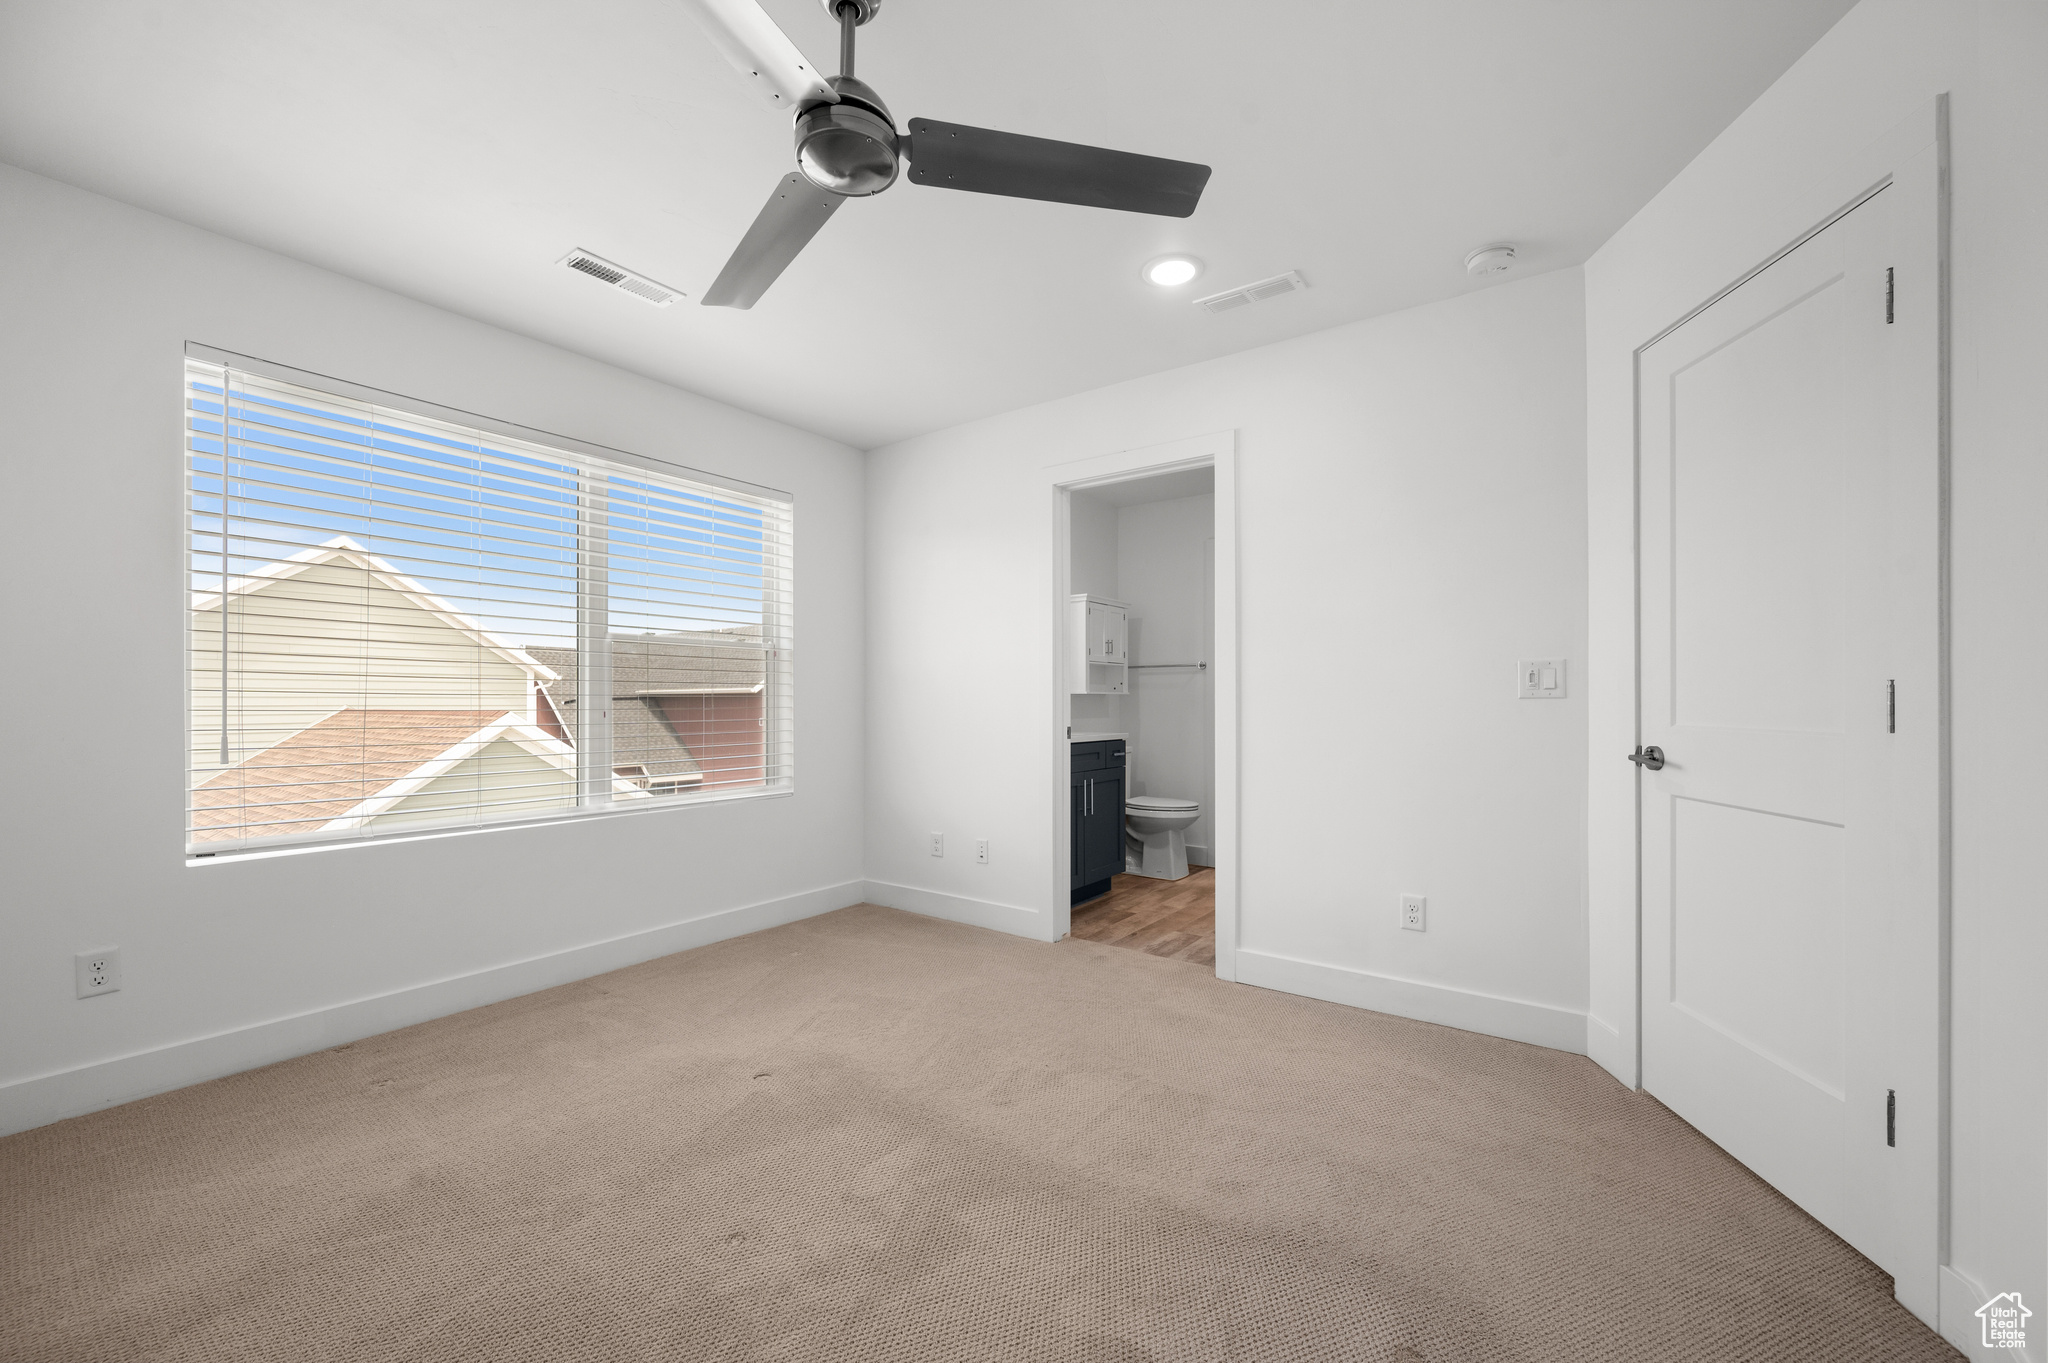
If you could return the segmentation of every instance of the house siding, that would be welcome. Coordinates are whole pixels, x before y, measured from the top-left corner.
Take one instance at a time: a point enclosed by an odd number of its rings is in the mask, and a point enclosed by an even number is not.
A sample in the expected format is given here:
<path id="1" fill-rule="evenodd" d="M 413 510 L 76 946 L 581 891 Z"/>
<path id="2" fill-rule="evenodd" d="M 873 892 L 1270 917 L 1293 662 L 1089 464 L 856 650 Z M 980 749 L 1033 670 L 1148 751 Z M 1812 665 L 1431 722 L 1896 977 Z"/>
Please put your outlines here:
<path id="1" fill-rule="evenodd" d="M 479 805 L 487 806 L 495 819 L 573 809 L 576 804 L 575 770 L 562 768 L 511 740 L 500 738 L 474 756 L 461 761 L 386 812 L 367 822 L 370 828 L 458 817 L 469 818 Z"/>
<path id="2" fill-rule="evenodd" d="M 703 771 L 702 789 L 765 785 L 765 738 L 763 696 L 757 692 L 745 694 L 720 694 L 653 697 L 663 717 Z"/>
<path id="3" fill-rule="evenodd" d="M 532 673 L 424 609 L 406 595 L 376 581 L 369 571 L 344 564 L 321 564 L 230 598 L 228 664 L 236 684 L 226 706 L 233 761 L 265 750 L 344 708 L 501 710 L 530 721 L 534 707 Z M 190 659 L 191 759 L 195 784 L 218 771 L 221 722 L 221 610 L 217 604 L 192 614 Z"/>

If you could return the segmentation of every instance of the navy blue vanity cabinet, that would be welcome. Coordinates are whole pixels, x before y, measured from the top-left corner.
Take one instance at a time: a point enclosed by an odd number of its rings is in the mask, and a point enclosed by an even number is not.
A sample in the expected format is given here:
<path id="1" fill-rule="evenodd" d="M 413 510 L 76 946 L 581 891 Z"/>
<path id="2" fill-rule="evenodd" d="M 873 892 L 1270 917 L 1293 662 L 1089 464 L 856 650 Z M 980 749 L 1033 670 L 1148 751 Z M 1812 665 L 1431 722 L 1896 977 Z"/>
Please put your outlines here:
<path id="1" fill-rule="evenodd" d="M 1126 742 L 1120 739 L 1071 743 L 1070 793 L 1071 851 L 1070 883 L 1073 904 L 1097 897 L 1110 891 L 1112 877 L 1124 870 L 1124 803 L 1126 768 Z"/>

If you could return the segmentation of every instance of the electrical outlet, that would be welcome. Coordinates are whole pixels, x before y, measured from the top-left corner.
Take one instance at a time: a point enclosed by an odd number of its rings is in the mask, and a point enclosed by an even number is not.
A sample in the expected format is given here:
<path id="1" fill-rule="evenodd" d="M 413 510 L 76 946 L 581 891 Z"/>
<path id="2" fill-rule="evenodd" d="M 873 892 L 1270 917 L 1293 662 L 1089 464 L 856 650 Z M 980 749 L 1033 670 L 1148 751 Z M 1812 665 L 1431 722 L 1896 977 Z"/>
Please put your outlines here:
<path id="1" fill-rule="evenodd" d="M 980 864 L 988 864 L 990 858 L 989 845 L 989 840 L 985 839 L 976 840 L 975 849 L 975 861 Z"/>
<path id="2" fill-rule="evenodd" d="M 934 857 L 944 857 L 944 834 L 940 832 L 931 832 L 930 837 L 930 855 Z"/>
<path id="3" fill-rule="evenodd" d="M 1426 895 L 1403 895 L 1400 900 L 1401 908 L 1401 928 L 1421 932 L 1427 930 L 1426 913 Z"/>
<path id="4" fill-rule="evenodd" d="M 77 997 L 82 998 L 118 991 L 121 987 L 122 976 L 119 952 L 115 947 L 96 951 L 80 953 L 75 957 L 75 980 Z"/>

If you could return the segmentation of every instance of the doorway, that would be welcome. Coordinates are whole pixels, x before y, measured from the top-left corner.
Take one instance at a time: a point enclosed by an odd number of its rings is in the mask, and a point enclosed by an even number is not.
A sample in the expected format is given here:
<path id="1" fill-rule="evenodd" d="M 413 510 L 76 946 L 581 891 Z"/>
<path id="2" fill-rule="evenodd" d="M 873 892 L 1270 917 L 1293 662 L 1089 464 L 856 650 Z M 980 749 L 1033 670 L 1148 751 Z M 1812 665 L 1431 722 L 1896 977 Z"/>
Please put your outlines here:
<path id="1" fill-rule="evenodd" d="M 1215 868 L 1191 862 L 1186 879 L 1175 881 L 1154 880 L 1129 871 L 1116 874 L 1110 891 L 1073 907 L 1070 934 L 1074 939 L 1092 941 L 1213 968 L 1215 960 L 1214 908 Z"/>
<path id="2" fill-rule="evenodd" d="M 1896 1278 L 1903 1298 L 1926 1281 L 1938 1238 L 1941 962 L 1941 888 L 1941 448 L 1916 413 L 1937 387 L 1938 268 L 1915 193 L 1930 186 L 1884 181 L 1638 352 L 1638 809 L 1640 848 L 1640 1073 L 1644 1088 Z"/>
<path id="3" fill-rule="evenodd" d="M 1049 468 L 1054 526 L 1054 743 L 1058 937 L 1067 935 L 1202 966 L 1233 979 L 1238 915 L 1236 888 L 1235 561 L 1232 433 L 1224 433 Z"/>

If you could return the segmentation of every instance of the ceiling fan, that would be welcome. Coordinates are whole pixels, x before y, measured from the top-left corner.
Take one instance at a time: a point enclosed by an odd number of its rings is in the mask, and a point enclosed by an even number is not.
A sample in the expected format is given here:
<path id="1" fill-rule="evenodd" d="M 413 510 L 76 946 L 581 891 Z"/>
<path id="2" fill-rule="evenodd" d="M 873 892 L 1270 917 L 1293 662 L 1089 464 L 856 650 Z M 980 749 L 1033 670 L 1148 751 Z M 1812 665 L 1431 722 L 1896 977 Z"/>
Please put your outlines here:
<path id="1" fill-rule="evenodd" d="M 822 0 L 840 28 L 840 74 L 823 78 L 755 0 L 686 0 L 722 54 L 747 77 L 765 102 L 793 112 L 797 172 L 784 177 L 701 302 L 705 305 L 750 309 L 846 198 L 873 196 L 893 185 L 907 160 L 913 184 L 1177 217 L 1192 215 L 1212 170 L 1208 166 L 917 118 L 900 134 L 878 93 L 854 76 L 855 30 L 875 16 L 882 0 Z"/>

